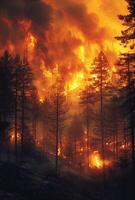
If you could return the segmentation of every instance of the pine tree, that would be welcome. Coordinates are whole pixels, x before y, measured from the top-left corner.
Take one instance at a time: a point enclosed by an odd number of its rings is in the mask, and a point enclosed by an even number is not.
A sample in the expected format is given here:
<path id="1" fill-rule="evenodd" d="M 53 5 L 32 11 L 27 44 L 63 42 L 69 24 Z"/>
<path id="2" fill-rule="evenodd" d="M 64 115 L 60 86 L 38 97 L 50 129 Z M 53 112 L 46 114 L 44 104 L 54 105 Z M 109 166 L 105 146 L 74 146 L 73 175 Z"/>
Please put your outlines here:
<path id="1" fill-rule="evenodd" d="M 135 97 L 135 81 L 134 77 L 135 71 L 134 73 L 135 59 L 135 55 L 134 51 L 135 47 L 134 41 L 135 37 L 135 2 L 132 0 L 127 0 L 128 6 L 128 10 L 130 12 L 126 15 L 120 15 L 119 18 L 121 19 L 122 23 L 125 27 L 125 29 L 121 31 L 121 36 L 116 37 L 117 40 L 120 40 L 124 47 L 128 47 L 127 48 L 126 50 L 129 52 L 122 55 L 122 56 L 123 62 L 120 61 L 120 64 L 122 67 L 120 76 L 125 74 L 125 79 L 126 77 L 127 82 L 125 82 L 126 87 L 124 92 L 124 86 L 123 89 L 125 97 L 125 105 L 127 109 L 127 113 L 131 135 L 132 151 L 132 163 L 133 165 L 135 161 L 134 148 L 134 128 L 135 124 L 134 119 L 135 107 L 134 103 Z M 130 53 L 129 51 L 130 48 Z M 126 70 L 126 74 L 125 72 Z"/>
<path id="2" fill-rule="evenodd" d="M 100 110 L 100 123 L 101 141 L 101 145 L 103 161 L 103 171 L 104 181 L 105 179 L 105 166 L 104 162 L 105 158 L 105 138 L 104 121 L 104 104 L 105 99 L 108 94 L 111 87 L 109 69 L 110 71 L 110 67 L 107 58 L 103 52 L 102 50 L 96 58 L 95 58 L 94 62 L 94 66 L 91 72 L 93 88 L 94 88 L 97 94 L 98 96 L 99 94 Z"/>
<path id="3" fill-rule="evenodd" d="M 14 59 L 14 67 L 13 71 L 14 69 L 13 78 L 13 84 L 14 100 L 14 132 L 15 148 L 15 152 L 16 162 L 18 159 L 18 129 L 19 131 L 18 122 L 18 117 L 19 101 L 20 85 L 19 75 L 19 71 L 21 66 L 21 60 L 19 55 L 16 55 Z"/>
<path id="4" fill-rule="evenodd" d="M 134 139 L 135 123 L 135 119 L 134 121 L 135 115 L 135 103 L 134 105 L 135 97 L 135 79 L 134 75 L 135 73 L 134 64 L 131 62 L 134 60 L 134 56 L 131 52 L 131 54 L 127 53 L 125 53 L 121 55 L 117 63 L 118 69 L 119 78 L 120 82 L 119 86 L 121 102 L 121 106 L 123 107 L 124 115 L 125 116 L 127 121 L 128 121 L 128 127 L 126 127 L 130 130 L 132 149 L 132 163 L 134 163 L 134 155 L 135 151 L 134 146 Z"/>
<path id="5" fill-rule="evenodd" d="M 14 122 L 15 142 L 15 148 L 16 160 L 18 156 L 17 147 L 18 149 L 18 134 L 20 134 L 20 139 L 21 149 L 22 155 L 24 152 L 24 145 L 26 141 L 26 138 L 31 138 L 27 135 L 30 135 L 30 121 L 31 113 L 30 115 L 32 102 L 33 92 L 33 87 L 34 89 L 33 80 L 33 75 L 32 70 L 29 65 L 27 61 L 22 60 L 18 54 L 14 59 L 14 64 L 13 71 L 14 69 L 13 76 L 13 80 L 14 104 Z"/>
<path id="6" fill-rule="evenodd" d="M 94 103 L 94 92 L 92 91 L 92 87 L 89 81 L 88 82 L 88 83 L 82 92 L 81 91 L 80 98 L 80 105 L 81 105 L 83 109 L 83 113 L 85 116 L 85 124 L 86 130 L 87 142 L 86 146 L 87 144 L 87 149 L 86 147 L 87 151 L 86 154 L 87 166 L 89 169 L 89 157 L 90 141 L 90 134 L 89 130 L 90 126 L 90 123 L 93 117 L 93 111 L 92 106 Z"/>
<path id="7" fill-rule="evenodd" d="M 132 0 L 126 0 L 128 4 L 128 9 L 129 13 L 126 15 L 119 15 L 119 19 L 123 22 L 121 23 L 126 27 L 124 31 L 123 29 L 121 32 L 122 35 L 121 36 L 117 36 L 116 39 L 120 40 L 125 47 L 128 46 L 130 46 L 131 49 L 134 49 L 135 47 L 134 41 L 135 37 L 135 2 Z"/>
<path id="8" fill-rule="evenodd" d="M 13 94 L 13 58 L 9 53 L 7 50 L 0 59 L 0 129 L 1 133 L 0 135 L 1 139 L 0 140 L 1 146 L 7 143 L 10 137 L 10 130 L 12 126 L 12 122 L 13 106 L 14 95 Z"/>
<path id="9" fill-rule="evenodd" d="M 68 109 L 66 101 L 66 97 L 64 93 L 64 86 L 61 79 L 60 81 L 58 77 L 56 84 L 53 89 L 53 93 L 51 99 L 51 106 L 52 108 L 50 110 L 50 124 L 53 130 L 51 131 L 55 132 L 55 138 L 56 142 L 55 149 L 55 168 L 57 176 L 58 174 L 58 167 L 59 153 L 59 149 L 61 150 L 60 144 L 63 142 L 61 142 L 62 138 L 62 130 L 63 130 L 65 126 L 66 116 Z"/>
<path id="10" fill-rule="evenodd" d="M 32 92 L 31 95 L 32 99 L 31 100 L 31 111 L 32 127 L 32 133 L 35 143 L 36 146 L 37 136 L 37 126 L 40 113 L 39 115 L 40 112 L 41 114 L 40 110 L 41 110 L 40 108 L 38 96 L 36 87 L 34 85 L 33 88 L 31 92 Z"/>
<path id="11" fill-rule="evenodd" d="M 2 57 L 0 59 L 0 82 L 1 80 L 0 89 L 0 116 L 1 120 L 7 120 L 8 116 L 12 113 L 13 109 L 13 90 L 12 92 L 13 80 L 12 78 L 13 74 L 13 57 L 6 51 Z"/>

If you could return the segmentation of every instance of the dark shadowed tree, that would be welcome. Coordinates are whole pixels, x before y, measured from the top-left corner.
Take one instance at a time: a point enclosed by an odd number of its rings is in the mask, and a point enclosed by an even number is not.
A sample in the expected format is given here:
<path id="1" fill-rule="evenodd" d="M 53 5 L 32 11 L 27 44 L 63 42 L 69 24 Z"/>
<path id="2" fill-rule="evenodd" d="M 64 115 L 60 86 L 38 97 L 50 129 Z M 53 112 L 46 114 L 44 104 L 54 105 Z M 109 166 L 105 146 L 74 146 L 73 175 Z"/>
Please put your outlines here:
<path id="1" fill-rule="evenodd" d="M 19 80 L 21 81 L 20 90 L 21 88 L 20 95 L 20 122 L 21 140 L 21 150 L 23 155 L 24 149 L 24 145 L 28 137 L 27 136 L 26 131 L 28 134 L 28 131 L 30 134 L 30 121 L 31 123 L 30 115 L 31 117 L 30 113 L 32 104 L 33 93 L 33 89 L 34 87 L 33 82 L 34 78 L 32 70 L 27 60 L 23 60 L 20 68 L 19 75 Z M 27 130 L 29 129 L 29 131 Z M 31 138 L 30 136 L 29 138 Z M 30 140 L 29 142 L 31 142 Z"/>
<path id="2" fill-rule="evenodd" d="M 134 81 L 134 77 L 135 55 L 134 51 L 135 47 L 134 38 L 135 40 L 135 2 L 132 0 L 127 0 L 128 5 L 128 9 L 129 13 L 126 15 L 120 15 L 119 18 L 122 22 L 122 23 L 125 27 L 125 29 L 121 31 L 121 36 L 116 37 L 122 44 L 125 48 L 128 47 L 128 53 L 123 54 L 122 57 L 121 59 L 120 57 L 120 64 L 122 67 L 122 72 L 120 75 L 124 76 L 125 75 L 126 80 L 127 78 L 127 82 L 125 82 L 127 89 L 126 87 L 125 94 L 126 92 L 125 97 L 126 97 L 125 104 L 128 109 L 127 110 L 127 114 L 129 121 L 130 130 L 131 134 L 132 152 L 132 161 L 133 165 L 135 161 L 134 155 L 135 153 L 134 146 L 134 114 L 135 110 L 134 106 L 135 92 L 134 86 L 135 87 Z M 130 53 L 129 51 L 130 48 Z"/>
<path id="3" fill-rule="evenodd" d="M 56 142 L 55 149 L 55 164 L 56 174 L 58 174 L 58 166 L 59 154 L 61 150 L 62 142 L 62 134 L 63 130 L 65 127 L 66 117 L 68 110 L 68 108 L 65 94 L 64 87 L 62 80 L 57 80 L 57 82 L 53 89 L 53 93 L 51 99 L 50 117 L 50 122 L 51 128 L 53 133 L 55 133 L 55 138 Z"/>
<path id="4" fill-rule="evenodd" d="M 9 131 L 11 127 L 13 110 L 13 102 L 14 98 L 13 91 L 13 58 L 9 53 L 7 50 L 2 57 L 0 59 L 0 123 L 1 141 L 1 145 L 3 141 L 4 143 L 8 141 L 10 131 Z"/>
<path id="5" fill-rule="evenodd" d="M 110 68 L 109 62 L 108 62 L 107 58 L 103 52 L 102 50 L 95 59 L 94 62 L 94 66 L 91 72 L 92 79 L 93 85 L 97 94 L 98 96 L 99 94 L 100 110 L 100 123 L 101 141 L 101 145 L 103 161 L 103 171 L 104 181 L 105 179 L 105 166 L 104 162 L 105 156 L 105 138 L 104 121 L 104 105 L 106 96 L 109 95 L 110 92 L 108 91 L 111 89 L 110 76 L 109 72 Z"/>
<path id="6" fill-rule="evenodd" d="M 123 108 L 123 113 L 125 117 L 125 120 L 128 121 L 128 125 L 127 129 L 131 130 L 130 131 L 132 148 L 132 162 L 134 163 L 134 141 L 135 122 L 134 117 L 135 119 L 135 102 L 135 74 L 134 63 L 135 57 L 134 59 L 134 54 L 130 53 L 125 53 L 121 55 L 117 63 L 118 68 L 119 80 L 119 92 L 121 100 L 121 105 Z"/>
<path id="7" fill-rule="evenodd" d="M 108 86 L 110 82 L 110 78 L 109 71 L 110 67 L 107 59 L 104 53 L 101 51 L 97 57 L 95 58 L 94 63 L 94 67 L 91 74 L 92 74 L 93 80 L 93 84 L 95 88 L 95 91 L 99 94 L 100 110 L 100 127 L 101 131 L 102 145 L 102 149 L 103 159 L 104 157 L 104 129 L 103 120 L 104 116 L 103 106 L 106 95 L 106 92 L 108 88 Z"/>

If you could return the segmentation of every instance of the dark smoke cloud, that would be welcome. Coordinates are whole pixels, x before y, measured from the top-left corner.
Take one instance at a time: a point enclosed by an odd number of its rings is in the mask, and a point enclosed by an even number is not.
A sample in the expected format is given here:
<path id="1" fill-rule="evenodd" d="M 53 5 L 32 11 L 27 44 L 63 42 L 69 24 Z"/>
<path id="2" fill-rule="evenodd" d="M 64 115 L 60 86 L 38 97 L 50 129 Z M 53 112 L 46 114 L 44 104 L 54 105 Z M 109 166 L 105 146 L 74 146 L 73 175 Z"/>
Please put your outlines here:
<path id="1" fill-rule="evenodd" d="M 24 39 L 25 35 L 22 29 L 22 25 L 17 21 L 25 19 L 31 21 L 31 25 L 30 30 L 34 35 L 37 39 L 36 48 L 36 55 L 34 59 L 41 57 L 45 62 L 46 66 L 55 66 L 55 63 L 65 66 L 67 66 L 70 71 L 78 70 L 82 64 L 76 55 L 75 50 L 81 45 L 83 45 L 83 41 L 78 37 L 71 33 L 72 28 L 75 28 L 79 33 L 81 32 L 84 37 L 90 44 L 95 43 L 100 43 L 104 42 L 107 32 L 104 27 L 100 27 L 99 22 L 98 16 L 92 12 L 88 13 L 85 3 L 81 0 L 82 4 L 77 0 L 1 0 L 0 3 L 0 47 L 5 47 L 10 40 L 15 46 L 16 50 L 21 49 L 19 45 L 24 44 Z M 9 19 L 10 25 L 6 23 L 4 18 Z M 71 27 L 70 29 L 66 27 Z"/>
<path id="2" fill-rule="evenodd" d="M 87 14 L 86 9 L 86 7 L 82 4 L 76 4 L 74 5 L 69 5 L 65 8 L 66 14 L 71 21 L 77 26 L 88 39 L 93 40 L 97 40 L 99 38 L 100 34 L 101 33 L 103 37 L 103 30 L 98 27 L 98 17 L 94 14 Z"/>
<path id="3" fill-rule="evenodd" d="M 53 41 L 52 39 L 48 45 L 48 49 L 50 47 L 52 54 L 53 55 L 50 55 L 51 58 L 55 58 L 53 59 L 56 60 L 60 62 L 62 60 L 63 63 L 68 61 L 66 60 L 71 60 L 71 57 L 73 57 L 73 50 L 77 48 L 77 47 L 81 45 L 81 41 L 80 40 L 73 37 L 70 34 L 66 36 L 66 38 L 61 41 Z M 52 51 L 54 48 L 54 52 L 52 52 Z M 69 58 L 70 56 L 70 59 Z"/>
<path id="4" fill-rule="evenodd" d="M 86 5 L 82 0 L 81 3 L 76 0 L 49 0 L 49 6 L 50 4 L 53 8 L 53 29 L 49 31 L 50 36 L 45 45 L 47 48 L 44 47 L 43 42 L 40 43 L 40 48 L 44 49 L 45 55 L 45 59 L 44 59 L 48 65 L 53 66 L 53 63 L 57 63 L 64 66 L 70 65 L 69 69 L 70 67 L 70 72 L 72 72 L 78 70 L 82 64 L 80 60 L 78 58 L 75 53 L 75 49 L 81 45 L 83 45 L 83 40 L 82 42 L 81 38 L 75 36 L 71 31 L 73 29 L 75 34 L 75 30 L 79 33 L 81 32 L 83 36 L 85 41 L 92 45 L 94 43 L 101 45 L 104 43 L 104 39 L 107 38 L 108 31 L 105 27 L 101 27 L 100 24 L 99 19 L 97 14 L 93 13 L 93 11 L 89 13 L 87 9 Z M 67 27 L 71 27 L 70 31 L 70 28 Z M 45 0 L 43 1 L 46 2 Z M 65 71 L 65 66 L 64 69 Z"/>
<path id="5" fill-rule="evenodd" d="M 22 34 L 16 34 L 18 33 L 20 28 L 18 22 L 20 20 L 26 19 L 31 21 L 31 29 L 33 33 L 37 36 L 44 36 L 44 34 L 43 33 L 48 29 L 51 22 L 52 10 L 52 9 L 48 4 L 44 3 L 40 0 L 1 0 L 0 3 L 0 32 L 3 33 L 0 37 L 0 42 L 8 41 L 9 39 L 11 40 L 15 37 L 16 37 L 16 41 L 21 35 Z M 1 20 L 4 18 L 7 18 L 10 22 L 12 26 L 13 27 L 8 27 L 8 25 L 6 24 L 2 24 L 5 23 Z M 3 36 L 7 35 L 6 36 L 6 37 Z"/>

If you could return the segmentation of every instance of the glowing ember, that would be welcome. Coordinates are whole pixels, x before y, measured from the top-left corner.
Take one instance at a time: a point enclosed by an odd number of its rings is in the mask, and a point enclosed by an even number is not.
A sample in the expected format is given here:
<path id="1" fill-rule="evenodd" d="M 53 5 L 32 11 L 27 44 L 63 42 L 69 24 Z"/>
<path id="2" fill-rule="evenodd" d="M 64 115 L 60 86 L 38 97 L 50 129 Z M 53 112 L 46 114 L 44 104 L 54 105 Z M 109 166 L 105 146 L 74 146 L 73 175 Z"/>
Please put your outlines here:
<path id="1" fill-rule="evenodd" d="M 37 41 L 35 37 L 30 33 L 28 33 L 28 35 L 26 39 L 27 47 L 29 50 L 33 50 L 35 47 Z"/>
<path id="2" fill-rule="evenodd" d="M 58 156 L 61 156 L 61 149 L 59 145 L 58 152 Z"/>
<path id="3" fill-rule="evenodd" d="M 124 144 L 123 143 L 120 147 L 120 149 L 125 150 L 126 149 L 126 145 Z"/>
<path id="4" fill-rule="evenodd" d="M 89 157 L 89 166 L 90 168 L 101 169 L 103 168 L 103 163 L 105 166 L 109 166 L 111 162 L 108 160 L 103 160 L 105 161 L 102 160 L 100 155 L 98 151 L 94 151 Z"/>
<path id="5" fill-rule="evenodd" d="M 84 150 L 83 146 L 82 148 L 81 146 L 80 152 L 83 152 Z"/>
<path id="6" fill-rule="evenodd" d="M 41 104 L 44 103 L 44 99 L 42 98 L 39 99 L 39 100 Z"/>
<path id="7" fill-rule="evenodd" d="M 15 135 L 12 131 L 10 134 L 10 141 L 12 145 L 15 141 Z M 17 133 L 17 141 L 19 142 L 21 139 L 21 137 L 19 133 Z"/>

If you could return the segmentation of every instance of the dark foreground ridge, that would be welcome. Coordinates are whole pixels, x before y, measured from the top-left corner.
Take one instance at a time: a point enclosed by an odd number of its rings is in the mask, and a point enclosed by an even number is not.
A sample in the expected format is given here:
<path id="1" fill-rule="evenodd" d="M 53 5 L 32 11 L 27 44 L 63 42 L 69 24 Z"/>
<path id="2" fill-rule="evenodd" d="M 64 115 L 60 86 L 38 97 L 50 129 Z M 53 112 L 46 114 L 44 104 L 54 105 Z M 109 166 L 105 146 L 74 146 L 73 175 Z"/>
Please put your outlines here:
<path id="1" fill-rule="evenodd" d="M 15 164 L 6 162 L 2 162 L 0 165 L 0 200 L 58 200 L 102 200 L 102 184 L 100 180 L 99 182 L 98 176 L 93 177 L 92 175 L 86 178 L 81 178 L 77 176 L 70 174 L 65 174 L 60 177 L 57 177 L 51 173 L 51 175 L 42 173 L 36 170 L 30 168 L 27 163 L 20 165 Z M 129 177 L 130 177 L 130 173 L 116 179 L 110 179 L 106 185 L 106 190 L 104 199 L 109 200 L 127 200 L 134 199 L 131 194 L 131 187 Z"/>

